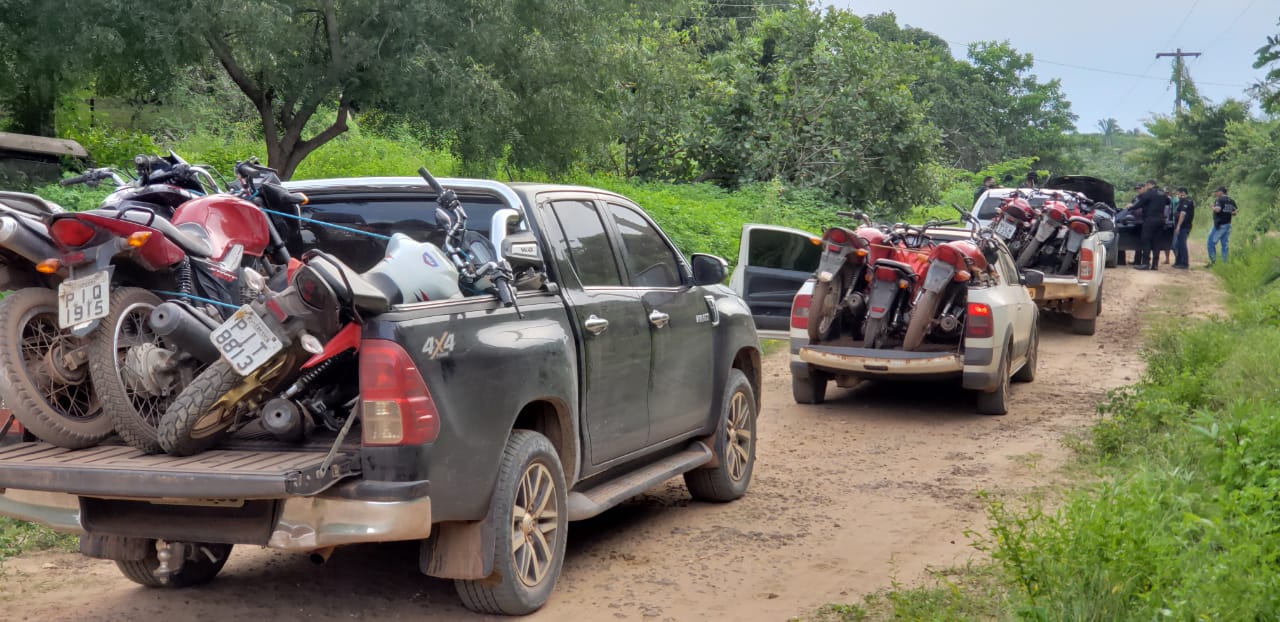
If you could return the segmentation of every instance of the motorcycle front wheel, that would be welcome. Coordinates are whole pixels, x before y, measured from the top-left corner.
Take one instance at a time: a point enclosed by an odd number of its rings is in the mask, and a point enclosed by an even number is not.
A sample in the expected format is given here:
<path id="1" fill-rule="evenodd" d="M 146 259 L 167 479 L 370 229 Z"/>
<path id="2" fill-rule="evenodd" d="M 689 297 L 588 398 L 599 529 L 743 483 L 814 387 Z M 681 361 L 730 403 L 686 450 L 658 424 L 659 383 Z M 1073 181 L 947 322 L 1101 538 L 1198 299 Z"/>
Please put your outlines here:
<path id="1" fill-rule="evenodd" d="M 930 291 L 925 291 L 912 311 L 903 345 L 904 350 L 913 351 L 921 345 L 928 328 L 939 306 L 940 297 L 938 292 Z"/>

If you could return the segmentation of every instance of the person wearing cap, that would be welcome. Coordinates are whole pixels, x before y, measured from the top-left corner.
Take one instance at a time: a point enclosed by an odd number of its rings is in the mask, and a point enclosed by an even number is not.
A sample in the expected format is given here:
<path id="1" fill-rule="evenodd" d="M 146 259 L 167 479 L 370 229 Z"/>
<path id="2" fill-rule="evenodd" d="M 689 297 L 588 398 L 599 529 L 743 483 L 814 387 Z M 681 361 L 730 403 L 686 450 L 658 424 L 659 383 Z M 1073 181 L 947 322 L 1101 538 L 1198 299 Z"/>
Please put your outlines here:
<path id="1" fill-rule="evenodd" d="M 1157 270 L 1159 263 L 1159 255 L 1155 248 L 1157 239 L 1164 226 L 1164 210 L 1168 197 L 1160 192 L 1154 180 L 1149 180 L 1144 185 L 1144 189 L 1134 208 L 1134 212 L 1141 212 L 1142 225 L 1141 232 L 1141 243 L 1139 255 L 1135 268 L 1141 270 Z"/>
<path id="2" fill-rule="evenodd" d="M 1209 260 L 1208 267 L 1212 267 L 1216 260 L 1216 247 L 1220 245 L 1223 263 L 1228 262 L 1228 245 L 1232 220 L 1238 209 L 1236 202 L 1228 194 L 1226 186 L 1219 186 L 1215 191 L 1215 202 L 1212 208 L 1213 214 L 1213 227 L 1208 237 L 1208 250 Z"/>
<path id="3" fill-rule="evenodd" d="M 1177 198 L 1173 245 L 1174 249 L 1174 260 L 1171 267 L 1178 269 L 1189 269 L 1189 262 L 1187 240 L 1192 228 L 1195 210 L 1195 202 L 1188 194 L 1187 188 L 1180 186 L 1177 190 Z"/>

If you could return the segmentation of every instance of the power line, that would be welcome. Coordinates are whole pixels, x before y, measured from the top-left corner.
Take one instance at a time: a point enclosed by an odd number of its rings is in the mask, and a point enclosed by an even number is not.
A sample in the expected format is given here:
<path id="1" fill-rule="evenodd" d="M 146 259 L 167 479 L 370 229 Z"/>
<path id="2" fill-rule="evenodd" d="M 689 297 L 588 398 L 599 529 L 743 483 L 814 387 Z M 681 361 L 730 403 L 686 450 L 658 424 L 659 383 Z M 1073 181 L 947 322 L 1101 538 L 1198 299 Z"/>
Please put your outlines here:
<path id="1" fill-rule="evenodd" d="M 1241 12 L 1237 14 L 1224 30 L 1220 33 L 1207 45 L 1202 48 L 1203 51 L 1207 51 L 1221 41 L 1250 10 L 1256 5 L 1258 0 L 1252 0 Z"/>
<path id="2" fill-rule="evenodd" d="M 1167 47 L 1172 44 L 1193 13 L 1195 9 L 1198 5 L 1200 0 L 1195 0 L 1184 17 L 1166 43 L 1162 47 Z"/>
<path id="3" fill-rule="evenodd" d="M 1125 77 L 1165 82 L 1169 79 L 1163 76 L 1155 76 L 1118 71 L 1050 60 L 1037 57 L 1033 54 L 1033 63 L 1041 63 L 1081 70 Z M 1196 82 L 1199 84 L 1228 87 L 1248 88 L 1248 85 L 1210 82 Z M 946 40 L 950 44 L 967 48 L 968 44 Z M 1157 61 L 1153 61 L 1147 68 L 1155 65 Z"/>

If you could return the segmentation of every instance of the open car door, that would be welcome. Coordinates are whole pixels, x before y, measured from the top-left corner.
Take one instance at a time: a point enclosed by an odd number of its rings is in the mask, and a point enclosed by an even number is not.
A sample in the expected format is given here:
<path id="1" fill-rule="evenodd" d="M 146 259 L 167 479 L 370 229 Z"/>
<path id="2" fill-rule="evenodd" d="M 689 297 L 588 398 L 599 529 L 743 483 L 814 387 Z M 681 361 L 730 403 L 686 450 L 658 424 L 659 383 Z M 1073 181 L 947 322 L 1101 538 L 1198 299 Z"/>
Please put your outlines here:
<path id="1" fill-rule="evenodd" d="M 808 232 L 779 226 L 748 224 L 743 227 L 738 258 L 729 284 L 746 302 L 751 311 L 760 338 L 785 339 L 789 337 L 790 310 L 793 298 L 805 281 L 812 277 L 817 268 L 822 249 L 820 237 Z"/>

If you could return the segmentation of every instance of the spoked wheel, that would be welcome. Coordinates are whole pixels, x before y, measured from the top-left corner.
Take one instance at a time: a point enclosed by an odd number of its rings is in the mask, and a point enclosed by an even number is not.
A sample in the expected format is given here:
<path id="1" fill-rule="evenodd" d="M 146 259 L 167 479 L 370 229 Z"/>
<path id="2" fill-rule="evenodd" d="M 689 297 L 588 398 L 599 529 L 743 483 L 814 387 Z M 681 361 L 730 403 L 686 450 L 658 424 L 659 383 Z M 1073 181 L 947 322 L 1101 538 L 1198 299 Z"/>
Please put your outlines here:
<path id="1" fill-rule="evenodd" d="M 567 495 L 562 467 L 555 449 L 544 436 L 528 430 L 513 430 L 504 452 L 489 518 L 495 533 L 494 573 L 485 579 L 456 581 L 455 586 L 465 606 L 479 613 L 521 615 L 533 612 L 543 606 L 553 590 L 562 566 L 567 538 Z"/>
<path id="2" fill-rule="evenodd" d="M 830 282 L 819 282 L 815 284 L 811 300 L 811 307 L 808 331 L 811 343 L 818 343 L 830 339 L 836 319 L 837 310 L 842 297 L 838 276 Z"/>
<path id="3" fill-rule="evenodd" d="M 151 312 L 163 301 L 148 291 L 137 288 L 119 288 L 111 294 L 109 313 L 91 335 L 90 356 L 90 370 L 103 402 L 120 436 L 132 446 L 147 453 L 158 453 L 161 449 L 157 437 L 157 429 L 163 415 L 181 390 L 192 382 L 202 366 L 200 362 L 167 342 L 152 330 L 149 320 Z"/>
<path id="4" fill-rule="evenodd" d="M 62 447 L 79 448 L 94 445 L 112 433 L 112 421 L 104 415 L 90 378 L 82 340 L 59 328 L 57 295 L 52 289 L 34 287 L 13 292 L 0 301 L 0 379 L 0 397 L 12 410 L 24 427 L 42 440 Z"/>

